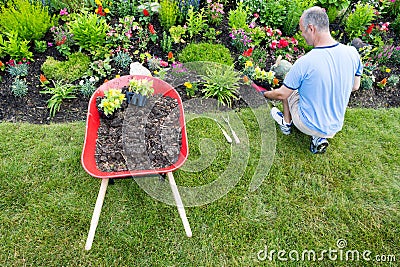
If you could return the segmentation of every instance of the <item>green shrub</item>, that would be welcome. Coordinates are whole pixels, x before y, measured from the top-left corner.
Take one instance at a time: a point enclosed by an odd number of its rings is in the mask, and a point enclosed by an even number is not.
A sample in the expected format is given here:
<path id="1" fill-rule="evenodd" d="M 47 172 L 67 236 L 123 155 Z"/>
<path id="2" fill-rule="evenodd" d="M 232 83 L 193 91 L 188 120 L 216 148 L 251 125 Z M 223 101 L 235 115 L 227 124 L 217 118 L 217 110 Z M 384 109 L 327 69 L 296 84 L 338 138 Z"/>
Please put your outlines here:
<path id="1" fill-rule="evenodd" d="M 57 61 L 52 57 L 48 57 L 41 67 L 41 69 L 46 77 L 50 79 L 57 80 L 62 80 L 66 82 L 72 82 L 78 79 L 84 75 L 88 71 L 90 64 L 90 58 L 86 55 L 80 52 L 78 52 L 70 55 L 69 59 L 66 61 Z"/>
<path id="2" fill-rule="evenodd" d="M 18 38 L 18 33 L 12 32 L 10 33 L 5 33 L 5 35 L 8 39 L 9 40 L 4 40 L 0 34 L 0 57 L 2 57 L 6 55 L 9 55 L 11 59 L 18 61 L 22 60 L 24 58 L 28 60 L 32 60 L 33 58 L 33 54 L 29 49 L 29 41 Z"/>
<path id="3" fill-rule="evenodd" d="M 109 28 L 104 17 L 99 17 L 94 13 L 89 14 L 88 13 L 78 14 L 75 20 L 71 21 L 68 27 L 70 31 L 73 35 L 75 42 L 83 49 L 96 56 L 103 56 L 106 52 L 104 47 L 106 40 L 106 34 Z"/>
<path id="4" fill-rule="evenodd" d="M 202 78 L 206 81 L 203 83 L 204 87 L 202 91 L 206 97 L 216 98 L 219 104 L 226 105 L 230 107 L 233 99 L 237 99 L 237 97 L 239 86 L 239 81 L 241 77 L 240 73 L 235 71 L 233 65 L 229 66 L 218 64 L 213 64 L 206 69 L 206 73 Z"/>
<path id="5" fill-rule="evenodd" d="M 400 12 L 396 17 L 394 21 L 391 26 L 392 26 L 393 31 L 398 35 L 400 35 Z"/>
<path id="6" fill-rule="evenodd" d="M 365 29 L 366 26 L 370 25 L 373 20 L 375 17 L 374 11 L 375 12 L 374 8 L 368 4 L 364 4 L 358 3 L 360 4 L 356 4 L 355 11 L 347 17 L 347 18 L 345 22 L 345 31 L 347 34 L 350 40 L 359 37 L 364 33 Z"/>
<path id="7" fill-rule="evenodd" d="M 230 53 L 229 49 L 224 46 L 220 44 L 202 43 L 195 44 L 193 43 L 186 46 L 181 52 L 178 57 L 179 61 L 183 62 L 208 61 L 215 62 L 227 65 L 233 65 L 233 60 Z"/>
<path id="8" fill-rule="evenodd" d="M 316 0 L 309 0 L 305 1 L 301 0 L 295 0 L 293 1 L 286 1 L 283 3 L 287 6 L 286 7 L 287 12 L 286 17 L 282 22 L 282 29 L 285 35 L 288 36 L 292 36 L 296 33 L 299 22 L 299 20 L 302 14 L 302 12 L 310 7 L 314 6 Z"/>
<path id="9" fill-rule="evenodd" d="M 160 3 L 159 19 L 161 25 L 164 29 L 169 30 L 169 28 L 175 25 L 178 17 L 178 5 L 176 1 L 172 0 L 161 0 Z"/>
<path id="10" fill-rule="evenodd" d="M 237 8 L 235 9 L 230 10 L 228 16 L 228 25 L 233 29 L 248 29 L 247 20 L 248 8 L 244 8 L 244 5 L 241 1 L 237 6 Z"/>
<path id="11" fill-rule="evenodd" d="M 29 41 L 34 40 L 42 40 L 49 28 L 54 25 L 56 21 L 56 17 L 49 14 L 48 7 L 42 5 L 42 3 L 36 2 L 29 3 L 31 2 L 28 0 L 13 0 L 13 4 L 6 8 L 2 7 L 0 14 L 0 32 L 15 32 L 21 40 L 25 40 Z"/>
<path id="12" fill-rule="evenodd" d="M 191 7 L 188 12 L 186 26 L 187 24 L 187 31 L 190 37 L 191 38 L 197 35 L 203 31 L 207 27 L 207 20 L 204 14 L 203 15 L 203 10 L 199 11 L 194 11 L 192 7 Z"/>

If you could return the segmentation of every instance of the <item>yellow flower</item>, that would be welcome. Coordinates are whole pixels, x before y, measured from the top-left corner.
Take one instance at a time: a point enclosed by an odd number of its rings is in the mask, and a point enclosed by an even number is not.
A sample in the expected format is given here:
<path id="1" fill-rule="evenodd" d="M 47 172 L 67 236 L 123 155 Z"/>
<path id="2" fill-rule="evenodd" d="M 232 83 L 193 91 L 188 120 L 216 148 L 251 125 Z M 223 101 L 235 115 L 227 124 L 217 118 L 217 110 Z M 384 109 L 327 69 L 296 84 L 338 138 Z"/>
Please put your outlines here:
<path id="1" fill-rule="evenodd" d="M 105 8 L 104 11 L 106 14 L 110 13 L 110 12 L 109 8 Z"/>
<path id="2" fill-rule="evenodd" d="M 159 73 L 156 69 L 154 72 L 155 76 L 156 75 Z"/>
<path id="3" fill-rule="evenodd" d="M 95 3 L 100 6 L 102 5 L 101 1 L 99 0 L 95 0 Z"/>
<path id="4" fill-rule="evenodd" d="M 186 88 L 191 89 L 192 88 L 192 84 L 189 82 L 185 82 L 184 85 Z"/>
<path id="5" fill-rule="evenodd" d="M 246 69 L 248 67 L 252 67 L 253 65 L 254 64 L 250 61 L 246 61 L 245 64 Z"/>
<path id="6" fill-rule="evenodd" d="M 392 72 L 391 71 L 391 69 L 390 68 L 386 68 L 385 72 L 386 71 L 388 73 Z"/>
<path id="7" fill-rule="evenodd" d="M 114 76 L 117 78 L 120 78 L 120 75 L 118 74 Z"/>

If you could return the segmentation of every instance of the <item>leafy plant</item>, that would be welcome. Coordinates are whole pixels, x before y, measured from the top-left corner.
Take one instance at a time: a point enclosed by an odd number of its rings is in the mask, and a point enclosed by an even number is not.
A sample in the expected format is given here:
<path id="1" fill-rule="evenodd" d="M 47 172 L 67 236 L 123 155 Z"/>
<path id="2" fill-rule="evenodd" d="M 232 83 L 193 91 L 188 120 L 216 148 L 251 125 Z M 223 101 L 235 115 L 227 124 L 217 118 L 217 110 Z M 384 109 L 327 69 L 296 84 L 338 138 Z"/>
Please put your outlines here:
<path id="1" fill-rule="evenodd" d="M 90 58 L 86 55 L 80 52 L 76 52 L 69 56 L 68 60 L 64 61 L 60 61 L 56 60 L 52 57 L 47 57 L 46 61 L 42 65 L 41 69 L 46 77 L 50 79 L 59 80 L 63 80 L 66 82 L 72 82 L 76 80 L 85 75 L 89 67 L 90 62 Z"/>
<path id="2" fill-rule="evenodd" d="M 98 107 L 102 109 L 102 110 L 106 116 L 112 115 L 115 111 L 121 107 L 124 100 L 126 100 L 125 95 L 126 94 L 122 93 L 121 89 L 116 89 L 112 88 L 104 91 L 104 96 L 101 101 L 101 102 Z"/>
<path id="3" fill-rule="evenodd" d="M 50 110 L 50 117 L 54 117 L 55 115 L 60 109 L 63 100 L 68 99 L 76 98 L 75 93 L 76 86 L 63 82 L 65 81 L 60 80 L 60 81 L 53 82 L 54 87 L 49 87 L 45 85 L 46 90 L 39 91 L 41 92 L 39 93 L 46 94 L 50 94 L 51 98 L 47 101 L 47 106 Z"/>
<path id="4" fill-rule="evenodd" d="M 317 0 L 317 5 L 322 7 L 326 9 L 329 20 L 331 23 L 334 22 L 334 21 L 341 11 L 349 6 L 351 1 L 347 0 Z"/>
<path id="5" fill-rule="evenodd" d="M 51 26 L 55 24 L 56 20 L 56 16 L 51 16 L 48 11 L 48 7 L 44 6 L 41 2 L 37 1 L 21 0 L 14 0 L 6 7 L 2 7 L 0 14 L 0 31 L 7 33 L 15 32 L 19 39 L 28 41 L 35 40 L 41 40 Z"/>
<path id="6" fill-rule="evenodd" d="M 178 5 L 176 1 L 174 0 L 161 0 L 160 3 L 159 19 L 162 27 L 167 30 L 176 24 L 178 16 Z"/>
<path id="7" fill-rule="evenodd" d="M 96 56 L 99 56 L 105 53 L 104 48 L 105 43 L 106 39 L 106 34 L 109 28 L 104 17 L 99 17 L 95 14 L 82 13 L 84 14 L 78 14 L 76 19 L 72 21 L 68 24 L 68 28 L 73 35 L 76 42 L 81 48 Z"/>
<path id="8" fill-rule="evenodd" d="M 117 66 L 122 68 L 124 69 L 129 66 L 132 61 L 131 57 L 130 57 L 129 53 L 124 52 L 120 51 L 112 58 Z"/>
<path id="9" fill-rule="evenodd" d="M 180 25 L 176 26 L 172 26 L 169 30 L 170 34 L 176 44 L 177 43 L 184 42 L 183 37 L 186 32 L 186 28 L 185 28 Z"/>
<path id="10" fill-rule="evenodd" d="M 97 80 L 95 77 L 91 77 L 88 79 L 84 79 L 79 82 L 79 90 L 83 96 L 88 97 L 89 97 L 94 93 L 96 89 L 95 84 Z"/>
<path id="11" fill-rule="evenodd" d="M 232 41 L 232 45 L 241 53 L 248 48 L 249 48 L 252 41 L 249 33 L 245 32 L 245 30 L 241 28 L 237 29 L 233 29 L 231 33 L 228 35 L 230 36 Z"/>
<path id="12" fill-rule="evenodd" d="M 171 36 L 167 35 L 167 34 L 164 30 L 163 32 L 163 37 L 161 41 L 161 45 L 162 51 L 166 53 L 167 52 L 171 51 L 172 47 L 172 40 Z"/>
<path id="13" fill-rule="evenodd" d="M 34 48 L 35 52 L 41 53 L 45 52 L 47 48 L 47 44 L 45 40 L 37 41 L 39 40 L 34 40 Z"/>
<path id="14" fill-rule="evenodd" d="M 129 90 L 130 92 L 134 92 L 141 95 L 149 97 L 149 96 L 153 95 L 154 91 L 153 85 L 153 81 L 152 80 L 144 79 L 138 79 L 132 78 L 134 79 L 129 80 Z"/>
<path id="15" fill-rule="evenodd" d="M 348 35 L 350 40 L 354 38 L 359 37 L 363 34 L 366 27 L 366 26 L 370 25 L 375 16 L 374 12 L 375 12 L 374 8 L 368 4 L 364 4 L 360 3 L 356 4 L 355 11 L 348 16 L 345 22 L 345 31 Z"/>
<path id="16" fill-rule="evenodd" d="M 232 57 L 228 48 L 227 48 L 221 44 L 202 43 L 194 44 L 196 43 L 191 43 L 184 48 L 178 56 L 180 62 L 185 62 L 204 61 L 208 61 L 220 63 L 226 65 L 232 65 L 233 61 Z"/>
<path id="17" fill-rule="evenodd" d="M 11 86 L 11 90 L 14 95 L 14 96 L 18 97 L 22 97 L 26 95 L 28 91 L 28 87 L 26 81 L 22 79 L 18 78 L 18 75 L 14 80 Z"/>
<path id="18" fill-rule="evenodd" d="M 228 16 L 228 25 L 233 29 L 248 29 L 247 22 L 247 15 L 248 9 L 246 8 L 245 10 L 243 2 L 240 2 L 237 6 L 237 8 L 235 9 L 230 10 Z"/>
<path id="19" fill-rule="evenodd" d="M 24 58 L 28 59 L 29 60 L 33 60 L 33 54 L 29 49 L 29 41 L 23 40 L 20 39 L 17 32 L 13 32 L 9 33 L 4 33 L 8 40 L 4 40 L 0 34 L 0 57 L 6 55 L 11 56 L 9 57 L 18 61 L 23 59 Z"/>
<path id="20" fill-rule="evenodd" d="M 206 73 L 202 78 L 204 79 L 202 92 L 206 98 L 212 97 L 217 99 L 219 104 L 226 105 L 230 107 L 233 99 L 238 99 L 237 95 L 239 87 L 239 81 L 241 78 L 239 73 L 235 71 L 233 65 L 229 66 L 217 64 L 213 64 L 212 67 L 207 68 Z"/>
<path id="21" fill-rule="evenodd" d="M 316 0 L 305 0 L 307 1 L 299 0 L 295 0 L 293 1 L 288 1 L 282 2 L 285 4 L 286 8 L 286 17 L 282 22 L 281 30 L 282 29 L 286 36 L 292 36 L 296 33 L 298 26 L 299 20 L 303 11 L 315 5 Z"/>
<path id="22" fill-rule="evenodd" d="M 184 21 L 187 17 L 190 9 L 192 8 L 194 11 L 198 11 L 199 9 L 200 4 L 200 0 L 178 0 L 178 6 L 180 13 L 179 12 L 180 16 L 179 19 L 180 21 Z"/>
<path id="23" fill-rule="evenodd" d="M 211 0 L 209 1 L 207 1 L 207 5 L 205 10 L 205 14 L 209 22 L 216 25 L 220 25 L 223 19 L 223 17 L 225 13 L 223 9 L 224 9 L 224 7 L 222 3 L 218 2 L 214 2 Z"/>
<path id="24" fill-rule="evenodd" d="M 203 10 L 199 11 L 194 11 L 193 7 L 191 7 L 188 12 L 187 21 L 186 26 L 187 24 L 187 31 L 189 34 L 190 38 L 194 37 L 195 36 L 204 30 L 207 25 L 207 20 L 203 13 Z"/>
<path id="25" fill-rule="evenodd" d="M 90 69 L 94 71 L 94 73 L 100 77 L 105 77 L 108 75 L 110 75 L 113 70 L 114 70 L 111 64 L 111 59 L 110 57 L 106 57 L 104 60 L 100 60 L 94 61 L 90 63 Z"/>
<path id="26" fill-rule="evenodd" d="M 13 60 L 11 60 L 8 62 L 9 66 L 7 69 L 7 71 L 11 76 L 16 77 L 23 77 L 28 75 L 28 71 L 29 65 L 26 63 L 21 62 L 17 63 Z"/>
<path id="27" fill-rule="evenodd" d="M 390 86 L 396 86 L 399 82 L 399 76 L 397 75 L 391 75 L 387 80 L 387 85 Z"/>
<path id="28" fill-rule="evenodd" d="M 114 7 L 118 16 L 122 18 L 126 17 L 127 16 L 135 15 L 137 13 L 136 4 L 137 1 L 133 0 L 121 0 L 117 1 L 114 1 Z"/>
<path id="29" fill-rule="evenodd" d="M 196 83 L 185 82 L 184 84 L 186 92 L 187 95 L 191 97 L 195 96 L 196 93 L 198 89 L 198 87 Z"/>

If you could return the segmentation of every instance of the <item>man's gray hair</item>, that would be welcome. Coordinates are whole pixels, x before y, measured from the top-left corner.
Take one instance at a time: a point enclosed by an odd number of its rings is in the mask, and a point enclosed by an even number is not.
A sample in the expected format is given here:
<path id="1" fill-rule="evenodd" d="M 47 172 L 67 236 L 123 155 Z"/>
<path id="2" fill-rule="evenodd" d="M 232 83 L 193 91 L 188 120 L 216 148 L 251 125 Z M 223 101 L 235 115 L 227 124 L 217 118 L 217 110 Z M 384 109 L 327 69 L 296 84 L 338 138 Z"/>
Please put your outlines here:
<path id="1" fill-rule="evenodd" d="M 314 6 L 304 11 L 302 15 L 302 19 L 303 27 L 306 28 L 310 24 L 314 25 L 318 30 L 318 31 L 323 32 L 329 31 L 329 19 L 327 15 L 325 10 L 320 7 L 316 6 Z"/>

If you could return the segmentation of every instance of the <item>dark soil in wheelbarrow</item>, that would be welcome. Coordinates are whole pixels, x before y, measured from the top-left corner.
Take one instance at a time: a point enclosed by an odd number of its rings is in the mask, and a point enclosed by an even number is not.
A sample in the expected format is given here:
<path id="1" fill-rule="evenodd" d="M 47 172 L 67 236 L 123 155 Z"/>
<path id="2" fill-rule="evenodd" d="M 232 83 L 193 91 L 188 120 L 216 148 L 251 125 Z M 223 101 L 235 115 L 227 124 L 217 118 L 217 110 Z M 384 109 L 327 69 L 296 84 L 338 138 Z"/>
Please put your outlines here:
<path id="1" fill-rule="evenodd" d="M 180 151 L 182 143 L 181 128 L 179 121 L 179 110 L 178 101 L 174 98 L 159 95 L 150 97 L 144 107 L 140 107 L 126 104 L 116 112 L 114 118 L 110 119 L 100 117 L 100 124 L 98 130 L 98 138 L 96 142 L 96 151 L 95 155 L 97 167 L 102 171 L 107 172 L 113 172 L 156 169 L 168 167 L 177 161 Z"/>

